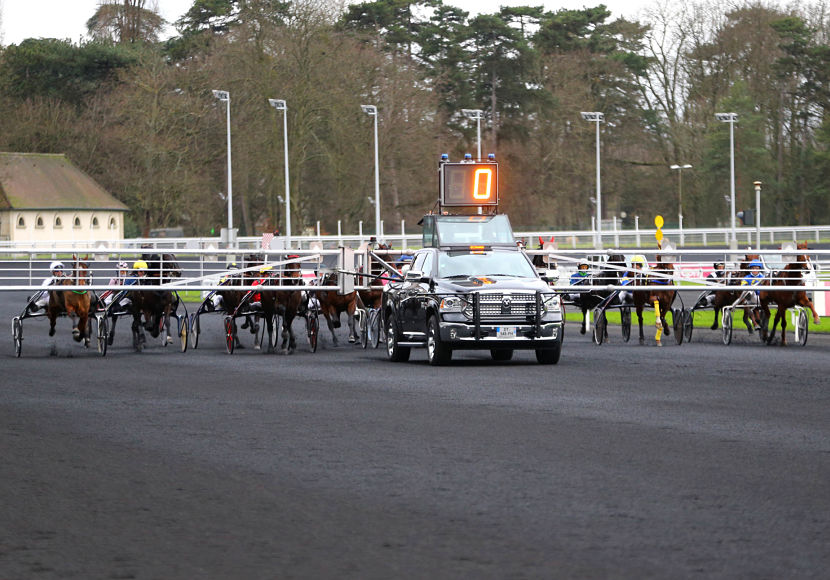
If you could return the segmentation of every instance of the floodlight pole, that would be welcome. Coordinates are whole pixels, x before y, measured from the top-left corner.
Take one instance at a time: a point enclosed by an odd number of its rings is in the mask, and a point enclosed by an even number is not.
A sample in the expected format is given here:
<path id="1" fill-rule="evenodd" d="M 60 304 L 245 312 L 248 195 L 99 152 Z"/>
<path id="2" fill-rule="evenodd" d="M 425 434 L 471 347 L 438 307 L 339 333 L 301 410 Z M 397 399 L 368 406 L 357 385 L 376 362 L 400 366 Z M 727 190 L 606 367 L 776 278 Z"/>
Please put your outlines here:
<path id="1" fill-rule="evenodd" d="M 679 165 L 670 165 L 670 170 L 678 170 L 678 209 L 679 227 L 681 240 L 681 244 L 683 244 L 683 222 L 682 199 L 682 171 L 685 169 L 691 169 L 693 166 L 689 164 Z"/>
<path id="2" fill-rule="evenodd" d="M 213 95 L 219 100 L 226 103 L 227 119 L 227 196 L 228 206 L 227 210 L 228 218 L 228 242 L 232 237 L 233 220 L 232 205 L 232 174 L 231 151 L 231 135 L 230 112 L 230 96 L 228 91 L 218 90 L 212 90 Z"/>
<path id="3" fill-rule="evenodd" d="M 761 248 L 761 227 L 760 208 L 761 210 L 760 198 L 762 182 L 760 181 L 755 181 L 754 185 L 756 197 L 756 229 L 757 249 L 760 250 Z"/>
<path id="4" fill-rule="evenodd" d="M 730 219 L 731 227 L 731 243 L 733 247 L 737 247 L 736 224 L 735 187 L 735 174 L 734 151 L 734 125 L 738 119 L 737 113 L 732 112 L 730 113 L 716 113 L 716 117 L 719 121 L 729 123 L 730 129 L 730 189 L 731 211 Z"/>
<path id="5" fill-rule="evenodd" d="M 382 240 L 379 184 L 378 142 L 377 106 L 373 105 L 361 105 L 362 112 L 374 117 L 374 156 L 375 178 L 375 211 L 376 239 L 378 243 Z"/>
<path id="6" fill-rule="evenodd" d="M 476 161 L 481 161 L 482 157 L 481 150 L 481 120 L 483 116 L 483 110 L 479 109 L 462 109 L 462 114 L 466 117 L 477 122 L 477 157 Z"/>
<path id="7" fill-rule="evenodd" d="M 596 123 L 596 218 L 595 222 L 596 232 L 596 244 L 597 248 L 602 248 L 601 207 L 601 193 L 600 150 L 600 123 L 604 121 L 604 114 L 601 112 L 581 112 L 582 118 L 587 121 Z"/>
<path id="8" fill-rule="evenodd" d="M 277 110 L 282 110 L 284 114 L 284 157 L 285 193 L 286 221 L 286 247 L 290 247 L 291 241 L 291 216 L 290 195 L 289 172 L 288 138 L 287 127 L 287 106 L 285 100 L 275 99 L 268 99 L 269 103 Z"/>

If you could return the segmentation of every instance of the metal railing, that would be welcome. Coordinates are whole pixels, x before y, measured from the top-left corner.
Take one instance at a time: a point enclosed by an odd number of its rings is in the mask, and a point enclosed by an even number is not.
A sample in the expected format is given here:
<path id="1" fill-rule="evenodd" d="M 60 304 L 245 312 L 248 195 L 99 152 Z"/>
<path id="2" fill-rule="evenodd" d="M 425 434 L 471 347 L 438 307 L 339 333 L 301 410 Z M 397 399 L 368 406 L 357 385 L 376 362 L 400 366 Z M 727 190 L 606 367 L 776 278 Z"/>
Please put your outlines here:
<path id="1" fill-rule="evenodd" d="M 175 261 L 181 271 L 180 277 L 161 287 L 166 289 L 207 291 L 217 289 L 222 278 L 246 272 L 256 273 L 263 265 L 259 263 L 247 264 L 243 262 L 244 253 L 239 250 L 221 249 L 190 249 L 175 252 Z M 294 263 L 300 263 L 304 285 L 285 289 L 303 289 L 309 287 L 322 269 L 331 272 L 370 272 L 372 268 L 368 252 L 354 252 L 354 262 L 348 262 L 345 267 L 338 261 L 341 251 L 332 249 L 300 250 L 261 250 L 256 252 L 264 262 L 277 268 Z M 670 278 L 671 285 L 661 285 L 659 289 L 674 288 L 684 290 L 699 288 L 721 287 L 705 279 L 715 261 L 724 261 L 733 270 L 743 259 L 743 253 L 728 250 L 699 248 L 695 249 L 674 249 L 662 253 L 674 266 L 674 273 Z M 49 269 L 53 259 L 39 250 L 16 250 L 14 256 L 0 257 L 0 291 L 31 291 L 40 289 L 43 280 L 51 277 Z M 555 249 L 551 250 L 526 250 L 530 258 L 539 255 L 547 257 L 547 263 L 540 270 L 555 271 L 559 278 L 558 287 L 566 288 L 579 260 L 588 258 L 595 271 L 613 267 L 606 263 L 609 255 L 623 253 L 629 265 L 632 254 L 643 254 L 652 263 L 657 251 Z M 99 248 L 88 256 L 91 284 L 82 289 L 107 290 L 123 288 L 120 284 L 112 285 L 107 281 L 117 276 L 116 265 L 122 260 L 131 265 L 148 250 L 108 251 Z M 827 290 L 826 282 L 830 281 L 830 250 L 803 250 L 811 259 L 810 275 L 798 289 Z M 751 252 L 761 255 L 767 266 L 767 275 L 795 259 L 796 250 L 763 249 Z M 79 252 L 77 247 L 61 246 L 54 248 L 54 254 L 70 256 Z M 361 289 L 368 287 L 368 280 L 357 275 L 354 287 Z M 66 269 L 72 269 L 72 257 L 63 259 Z M 242 271 L 227 267 L 234 262 L 238 263 Z M 606 284 L 586 288 L 611 289 Z M 391 251 L 393 257 L 401 255 L 403 250 Z M 65 286 L 66 290 L 80 289 L 75 286 Z M 250 289 L 254 286 L 241 286 L 240 289 Z M 338 289 L 340 285 L 324 288 Z"/>
<path id="2" fill-rule="evenodd" d="M 0 255 L 32 251 L 55 254 L 62 248 L 70 247 L 77 252 L 124 252 L 146 250 L 167 250 L 171 251 L 235 249 L 241 251 L 261 250 L 263 242 L 262 236 L 246 236 L 238 238 L 230 245 L 219 237 L 159 238 L 131 238 L 115 242 L 90 240 L 68 243 L 64 241 L 0 242 Z M 812 226 L 765 227 L 760 229 L 761 247 L 779 245 L 786 242 L 805 241 L 816 243 L 830 242 L 830 225 Z M 663 235 L 679 247 L 729 247 L 731 232 L 730 228 L 698 228 L 664 229 Z M 596 232 L 589 230 L 551 231 L 530 231 L 515 231 L 515 237 L 530 247 L 536 247 L 540 238 L 545 241 L 553 238 L 560 248 L 581 249 L 595 248 Z M 356 248 L 369 242 L 370 235 L 312 235 L 291 237 L 291 246 L 297 250 L 317 248 L 330 249 L 345 246 Z M 625 248 L 654 247 L 656 229 L 613 229 L 603 230 L 602 239 L 604 247 Z M 384 234 L 383 241 L 400 250 L 418 249 L 421 244 L 421 234 Z M 758 231 L 749 227 L 737 229 L 737 242 L 739 246 L 757 247 Z M 284 247 L 284 238 L 276 237 L 268 246 L 274 250 Z"/>

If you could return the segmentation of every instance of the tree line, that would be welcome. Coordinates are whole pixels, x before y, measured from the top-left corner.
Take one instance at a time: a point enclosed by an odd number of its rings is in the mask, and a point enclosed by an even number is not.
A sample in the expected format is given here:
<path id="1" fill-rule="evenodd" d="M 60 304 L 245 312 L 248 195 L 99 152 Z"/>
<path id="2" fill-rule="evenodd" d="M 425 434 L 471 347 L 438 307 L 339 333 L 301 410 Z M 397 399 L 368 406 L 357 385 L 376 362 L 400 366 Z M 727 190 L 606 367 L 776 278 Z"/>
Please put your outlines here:
<path id="1" fill-rule="evenodd" d="M 730 161 L 729 126 L 714 117 L 719 112 L 736 112 L 734 148 L 738 209 L 754 209 L 753 181 L 763 181 L 762 214 L 764 225 L 830 223 L 830 53 L 828 12 L 822 1 L 782 7 L 760 2 L 718 3 L 707 0 L 676 4 L 659 0 L 637 20 L 613 19 L 604 5 L 576 10 L 547 11 L 536 6 L 504 7 L 492 14 L 471 15 L 440 0 L 380 0 L 341 7 L 316 0 L 197 0 L 176 24 L 177 36 L 159 40 L 164 20 L 141 0 L 109 0 L 88 18 L 89 40 L 31 39 L 0 49 L 0 148 L 11 151 L 63 152 L 131 208 L 129 233 L 139 235 L 157 227 L 183 226 L 188 235 L 209 235 L 226 222 L 226 105 L 213 97 L 212 89 L 230 92 L 234 211 L 242 235 L 284 229 L 283 113 L 267 105 L 269 97 L 286 100 L 293 233 L 321 222 L 323 231 L 355 232 L 361 219 L 367 231 L 374 231 L 373 119 L 360 110 L 363 104 L 377 105 L 381 204 L 386 232 L 398 232 L 401 219 L 413 226 L 437 198 L 436 164 L 442 152 L 455 159 L 476 151 L 476 124 L 463 116 L 462 109 L 482 109 L 482 151 L 499 159 L 503 207 L 517 228 L 589 229 L 596 186 L 595 124 L 582 120 L 580 111 L 603 112 L 600 134 L 603 219 L 618 218 L 625 224 L 662 213 L 670 226 L 682 210 L 686 227 L 721 225 L 729 223 Z M 693 165 L 683 171 L 681 209 L 679 175 L 670 165 Z"/>

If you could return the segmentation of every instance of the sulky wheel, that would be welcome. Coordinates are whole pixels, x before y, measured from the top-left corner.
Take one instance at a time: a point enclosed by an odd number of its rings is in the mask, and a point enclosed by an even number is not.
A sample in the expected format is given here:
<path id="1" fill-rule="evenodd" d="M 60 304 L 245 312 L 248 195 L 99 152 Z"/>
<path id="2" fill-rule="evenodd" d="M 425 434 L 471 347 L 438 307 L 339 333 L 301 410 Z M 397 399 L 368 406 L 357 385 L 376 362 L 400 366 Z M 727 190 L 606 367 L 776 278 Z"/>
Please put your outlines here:
<path id="1" fill-rule="evenodd" d="M 369 312 L 368 325 L 370 342 L 375 350 L 379 346 L 381 338 L 382 326 L 380 311 L 379 309 L 374 309 Z"/>
<path id="2" fill-rule="evenodd" d="M 199 340 L 200 328 L 199 316 L 198 312 L 191 314 L 191 317 L 189 326 L 190 336 L 190 344 L 191 348 L 196 349 L 198 345 Z"/>
<path id="3" fill-rule="evenodd" d="M 359 335 L 359 341 L 362 348 L 365 349 L 368 347 L 369 340 L 368 333 L 368 318 L 366 310 L 357 310 L 355 313 L 358 319 Z"/>
<path id="4" fill-rule="evenodd" d="M 607 325 L 607 320 L 604 311 L 595 311 L 595 319 L 593 331 L 593 340 L 596 345 L 601 345 L 605 336 Z"/>
<path id="5" fill-rule="evenodd" d="M 808 333 L 808 325 L 809 319 L 806 310 L 802 309 L 799 314 L 797 321 L 796 327 L 798 331 L 797 337 L 797 341 L 801 346 L 805 346 L 807 341 Z"/>
<path id="6" fill-rule="evenodd" d="M 22 338 L 22 322 L 19 317 L 14 317 L 12 323 L 12 331 L 16 358 L 21 356 L 23 336 Z"/>
<path id="7" fill-rule="evenodd" d="M 229 354 L 233 354 L 234 348 L 234 321 L 232 316 L 225 316 L 224 321 L 224 327 L 226 338 L 226 349 Z"/>
<path id="8" fill-rule="evenodd" d="M 99 354 L 106 357 L 109 340 L 108 322 L 106 315 L 94 317 L 97 322 L 97 334 L 96 332 L 97 347 Z"/>
<path id="9" fill-rule="evenodd" d="M 630 307 L 623 307 L 620 312 L 621 322 L 622 336 L 624 341 L 627 342 L 630 340 L 631 332 L 631 311 Z"/>
<path id="10" fill-rule="evenodd" d="M 310 349 L 313 354 L 317 349 L 319 330 L 319 317 L 316 308 L 307 311 L 306 315 L 307 333 Z"/>
<path id="11" fill-rule="evenodd" d="M 672 324 L 676 342 L 679 346 L 682 344 L 684 338 L 683 325 L 684 314 L 682 309 L 676 309 L 672 311 Z"/>
<path id="12" fill-rule="evenodd" d="M 180 348 L 181 352 L 183 353 L 187 351 L 188 343 L 189 328 L 189 324 L 187 314 L 182 316 L 177 316 L 178 324 L 179 328 Z"/>
<path id="13" fill-rule="evenodd" d="M 694 312 L 691 310 L 684 310 L 683 319 L 683 331 L 686 342 L 690 342 L 692 337 L 694 326 L 694 321 L 693 316 Z"/>
<path id="14" fill-rule="evenodd" d="M 732 314 L 731 310 L 724 309 L 722 316 L 722 339 L 724 345 L 728 345 L 731 343 L 733 326 Z"/>

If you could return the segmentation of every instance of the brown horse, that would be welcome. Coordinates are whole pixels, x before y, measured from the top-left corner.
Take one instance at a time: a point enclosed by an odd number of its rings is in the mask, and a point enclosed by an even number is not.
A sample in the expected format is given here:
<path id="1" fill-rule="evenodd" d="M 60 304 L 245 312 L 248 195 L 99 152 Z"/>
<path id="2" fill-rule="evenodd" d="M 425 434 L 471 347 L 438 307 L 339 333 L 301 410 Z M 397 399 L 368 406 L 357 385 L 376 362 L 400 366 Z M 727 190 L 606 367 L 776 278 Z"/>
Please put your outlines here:
<path id="1" fill-rule="evenodd" d="M 749 264 L 752 260 L 760 259 L 760 254 L 746 254 L 740 263 L 738 269 L 725 274 L 723 281 L 728 286 L 734 286 L 735 290 L 719 290 L 715 291 L 712 306 L 714 313 L 714 319 L 710 329 L 717 330 L 723 307 L 733 304 L 739 299 L 744 291 L 740 288 L 743 278 L 750 272 Z M 743 321 L 746 326 L 749 333 L 753 332 L 753 323 L 759 323 L 757 312 L 747 309 L 743 309 Z"/>
<path id="2" fill-rule="evenodd" d="M 262 258 L 254 254 L 248 254 L 243 257 L 243 267 L 247 269 L 244 273 L 231 274 L 221 283 L 222 289 L 217 290 L 217 294 L 222 298 L 221 306 L 226 314 L 233 315 L 237 310 L 245 297 L 250 293 L 246 290 L 233 289 L 234 286 L 250 286 L 255 280 L 259 279 L 260 273 L 254 270 L 247 270 L 263 264 Z M 251 315 L 245 315 L 245 321 L 242 325 L 242 329 L 248 329 L 252 335 L 257 333 L 257 324 Z M 232 320 L 234 348 L 239 349 L 245 348 L 238 337 L 238 331 L 235 318 Z M 273 331 L 273 324 L 271 323 L 271 334 Z M 272 296 L 268 293 L 268 298 L 273 298 Z"/>
<path id="3" fill-rule="evenodd" d="M 292 354 L 297 348 L 292 326 L 294 320 L 302 304 L 303 294 L 301 290 L 280 290 L 273 293 L 275 297 L 275 306 L 283 313 L 282 334 L 281 332 L 282 342 L 280 348 L 285 354 Z M 302 284 L 301 266 L 299 262 L 293 262 L 283 266 L 280 277 L 280 286 L 298 286 Z M 299 258 L 295 255 L 289 255 L 287 259 Z"/>
<path id="4" fill-rule="evenodd" d="M 676 295 L 676 290 L 672 289 L 664 290 L 632 290 L 632 297 L 638 318 L 639 326 L 639 344 L 644 344 L 643 318 L 642 311 L 647 304 L 650 306 L 657 302 L 659 306 L 659 318 L 663 332 L 666 336 L 670 335 L 670 328 L 665 318 L 666 312 L 670 310 Z M 666 276 L 636 276 L 632 285 L 637 286 L 672 284 L 670 277 L 674 271 L 673 264 L 662 262 L 661 256 L 657 256 L 656 266 L 652 271 L 656 274 L 661 274 Z M 658 346 L 662 345 L 658 337 L 657 342 Z"/>
<path id="5" fill-rule="evenodd" d="M 356 291 L 343 295 L 339 294 L 337 290 L 320 290 L 315 293 L 320 305 L 320 311 L 326 319 L 335 347 L 338 343 L 334 329 L 341 327 L 340 314 L 346 311 L 349 330 L 348 343 L 355 343 L 359 338 L 355 329 L 355 313 L 357 302 L 357 295 Z M 335 274 L 331 273 L 322 277 L 320 285 L 325 286 L 336 285 L 337 279 Z"/>
<path id="6" fill-rule="evenodd" d="M 805 290 L 775 290 L 774 286 L 796 286 L 803 285 L 803 272 L 809 269 L 807 255 L 798 255 L 795 262 L 786 265 L 784 269 L 775 273 L 771 280 L 766 281 L 771 290 L 762 290 L 759 297 L 765 324 L 769 319 L 770 315 L 769 304 L 773 301 L 777 306 L 777 310 L 773 324 L 772 330 L 767 333 L 766 344 L 772 344 L 779 319 L 781 323 L 781 346 L 786 346 L 786 310 L 796 305 L 800 305 L 811 310 L 813 314 L 814 323 L 819 324 L 820 320 Z"/>
<path id="7" fill-rule="evenodd" d="M 131 300 L 133 343 L 135 350 L 141 351 L 146 340 L 144 330 L 148 330 L 153 338 L 157 338 L 164 328 L 167 342 L 171 344 L 172 340 L 170 329 L 170 316 L 178 304 L 178 297 L 170 290 L 132 290 L 129 294 Z M 182 271 L 173 254 L 151 254 L 143 256 L 148 266 L 146 276 L 138 280 L 141 285 L 156 286 L 161 285 L 181 276 Z M 144 319 L 143 327 L 141 323 L 142 315 Z"/>
<path id="8" fill-rule="evenodd" d="M 77 343 L 83 340 L 85 348 L 89 346 L 88 319 L 93 294 L 85 290 L 74 290 L 70 291 L 50 290 L 47 311 L 50 323 L 49 336 L 54 336 L 56 320 L 59 314 L 65 312 L 73 321 L 72 337 Z M 90 285 L 90 277 L 88 261 L 88 256 L 81 259 L 73 255 L 74 266 L 70 274 L 59 281 L 58 285 L 85 286 Z"/>

